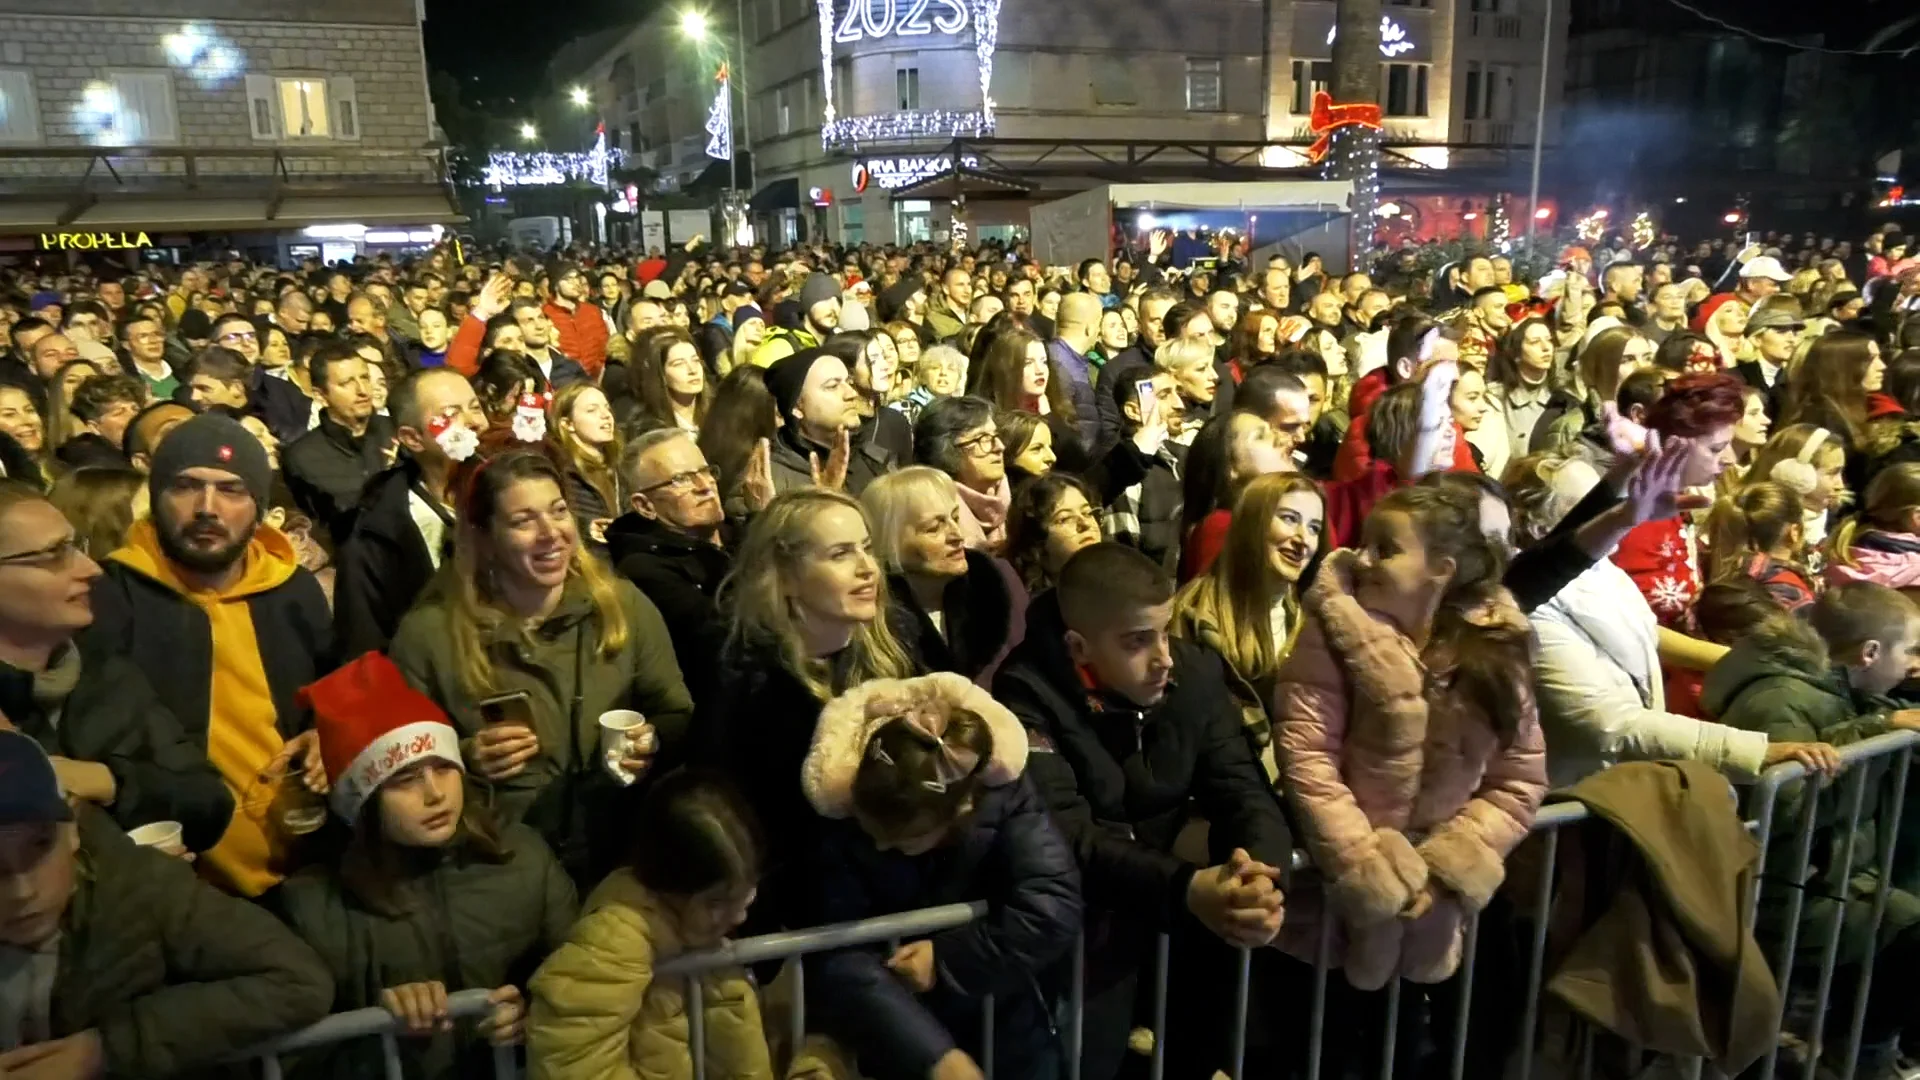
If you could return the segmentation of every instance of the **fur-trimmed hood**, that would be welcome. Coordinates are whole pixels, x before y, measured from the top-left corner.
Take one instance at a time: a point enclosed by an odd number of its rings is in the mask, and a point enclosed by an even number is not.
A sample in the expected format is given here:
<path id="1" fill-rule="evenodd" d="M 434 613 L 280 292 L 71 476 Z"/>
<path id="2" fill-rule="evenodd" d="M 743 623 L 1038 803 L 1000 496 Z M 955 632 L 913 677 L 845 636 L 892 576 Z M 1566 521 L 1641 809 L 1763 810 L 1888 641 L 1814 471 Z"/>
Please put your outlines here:
<path id="1" fill-rule="evenodd" d="M 947 672 L 902 680 L 872 680 L 833 699 L 823 708 L 816 726 L 812 746 L 802 767 L 802 788 L 816 811 L 826 818 L 845 818 L 851 814 L 853 783 L 871 737 L 885 723 L 907 714 L 942 715 L 953 709 L 965 709 L 984 718 L 994 746 L 984 774 L 988 787 L 1013 783 L 1023 774 L 1029 752 L 1025 730 L 1013 714 L 984 690 L 962 676 Z"/>
<path id="2" fill-rule="evenodd" d="M 1767 678 L 1784 677 L 1806 684 L 1810 689 L 1848 699 L 1851 695 L 1844 681 L 1836 676 L 1825 643 L 1812 628 L 1796 619 L 1771 620 L 1742 639 L 1708 674 L 1702 689 L 1701 705 L 1714 717 L 1723 716 L 1750 686 Z"/>

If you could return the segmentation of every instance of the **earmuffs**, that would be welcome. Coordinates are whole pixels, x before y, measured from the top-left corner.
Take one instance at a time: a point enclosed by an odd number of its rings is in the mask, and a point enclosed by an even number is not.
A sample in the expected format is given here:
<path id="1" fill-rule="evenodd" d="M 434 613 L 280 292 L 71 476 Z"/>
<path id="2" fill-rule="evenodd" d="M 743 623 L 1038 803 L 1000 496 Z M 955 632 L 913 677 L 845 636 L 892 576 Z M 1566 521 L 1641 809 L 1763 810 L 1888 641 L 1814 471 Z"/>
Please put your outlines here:
<path id="1" fill-rule="evenodd" d="M 1832 435 L 1826 428 L 1816 428 L 1794 459 L 1783 460 L 1774 464 L 1769 473 L 1768 479 L 1782 484 L 1804 497 L 1810 495 L 1818 489 L 1819 473 L 1811 461 L 1819 449 Z"/>

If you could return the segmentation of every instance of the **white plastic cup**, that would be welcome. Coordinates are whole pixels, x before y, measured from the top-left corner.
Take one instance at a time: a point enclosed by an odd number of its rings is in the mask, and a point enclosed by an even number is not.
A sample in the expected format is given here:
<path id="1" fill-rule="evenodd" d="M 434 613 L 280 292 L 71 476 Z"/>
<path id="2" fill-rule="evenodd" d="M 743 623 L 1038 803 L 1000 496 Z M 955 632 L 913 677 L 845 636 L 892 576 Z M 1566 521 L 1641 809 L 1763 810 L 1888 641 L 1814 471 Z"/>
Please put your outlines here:
<path id="1" fill-rule="evenodd" d="M 138 846 L 153 848 L 163 853 L 178 856 L 186 854 L 183 838 L 183 825 L 174 821 L 158 821 L 141 826 L 129 831 L 128 836 Z"/>
<path id="2" fill-rule="evenodd" d="M 600 747 L 603 766 L 609 775 L 624 786 L 633 784 L 638 777 L 621 766 L 621 762 L 634 750 L 648 750 L 652 748 L 652 729 L 641 712 L 623 709 L 606 712 L 599 717 Z"/>

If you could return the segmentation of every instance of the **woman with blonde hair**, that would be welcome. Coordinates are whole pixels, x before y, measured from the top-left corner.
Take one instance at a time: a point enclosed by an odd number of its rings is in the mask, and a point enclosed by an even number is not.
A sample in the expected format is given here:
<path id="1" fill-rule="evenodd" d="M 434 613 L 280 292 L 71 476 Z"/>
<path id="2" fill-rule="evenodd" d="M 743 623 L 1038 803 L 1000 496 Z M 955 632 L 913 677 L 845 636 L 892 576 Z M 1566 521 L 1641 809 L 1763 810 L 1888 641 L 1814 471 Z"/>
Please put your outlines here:
<path id="1" fill-rule="evenodd" d="M 526 822 L 543 835 L 577 882 L 595 882 L 611 863 L 617 793 L 648 769 L 655 753 L 682 750 L 693 709 L 660 612 L 631 583 L 614 576 L 583 547 L 559 470 L 541 453 L 509 450 L 474 471 L 460 506 L 454 556 L 398 628 L 388 653 L 412 683 L 445 709 L 461 737 L 467 766 L 488 787 L 492 807 L 504 823 Z M 651 727 L 626 741 L 624 756 L 612 761 L 600 752 L 602 714 L 623 709 L 637 710 Z"/>
<path id="2" fill-rule="evenodd" d="M 1185 414 L 1191 419 L 1187 432 L 1174 435 L 1173 442 L 1188 445 L 1206 418 L 1225 409 L 1217 408 L 1222 399 L 1218 393 L 1220 380 L 1213 347 L 1206 340 L 1182 337 L 1169 340 L 1161 345 L 1154 355 L 1155 369 L 1171 376 L 1186 407 Z"/>
<path id="3" fill-rule="evenodd" d="M 1229 686 L 1271 781 L 1278 776 L 1271 748 L 1269 701 L 1273 701 L 1274 678 L 1302 625 L 1298 581 L 1309 563 L 1322 548 L 1326 501 L 1317 483 L 1297 472 L 1256 476 L 1242 488 L 1234 504 L 1224 546 L 1209 568 L 1181 588 L 1174 598 L 1170 634 L 1216 652 L 1225 664 Z"/>
<path id="4" fill-rule="evenodd" d="M 1006 560 L 968 548 L 961 524 L 960 496 L 953 478 L 928 466 L 913 466 L 877 478 L 860 498 L 872 525 L 874 555 L 886 571 L 894 601 L 913 616 L 916 627 L 915 650 L 929 669 L 956 672 L 987 688 L 1005 657 L 1024 637 L 1028 593 Z"/>
<path id="5" fill-rule="evenodd" d="M 720 591 L 720 607 L 731 628 L 719 662 L 721 694 L 702 705 L 698 759 L 728 775 L 753 803 L 757 819 L 769 830 L 767 849 L 777 861 L 766 869 L 752 922 L 762 926 L 779 926 L 791 912 L 793 866 L 782 864 L 804 850 L 815 818 L 801 786 L 801 774 L 822 708 L 833 697 L 869 680 L 912 677 L 926 670 L 895 632 L 889 586 L 861 503 L 844 493 L 810 486 L 780 494 L 753 518 Z"/>
<path id="6" fill-rule="evenodd" d="M 554 445 L 566 469 L 566 496 L 583 536 L 588 537 L 596 550 L 603 550 L 606 529 L 622 504 L 617 469 L 623 447 L 611 404 L 602 390 L 590 383 L 578 383 L 559 390 L 551 407 L 555 434 Z"/>
<path id="7" fill-rule="evenodd" d="M 1702 331 L 1720 353 L 1722 369 L 1732 369 L 1746 357 L 1746 326 L 1750 311 L 1749 306 L 1739 300 L 1728 299 L 1702 321 Z"/>
<path id="8" fill-rule="evenodd" d="M 1745 477 L 1747 484 L 1773 480 L 1793 490 L 1802 500 L 1806 526 L 1803 541 L 1809 550 L 1815 552 L 1813 569 L 1820 570 L 1817 550 L 1824 544 L 1831 515 L 1852 499 L 1844 477 L 1848 457 L 1845 446 L 1829 429 L 1810 424 L 1796 424 L 1777 429 L 1765 445 L 1756 453 Z"/>

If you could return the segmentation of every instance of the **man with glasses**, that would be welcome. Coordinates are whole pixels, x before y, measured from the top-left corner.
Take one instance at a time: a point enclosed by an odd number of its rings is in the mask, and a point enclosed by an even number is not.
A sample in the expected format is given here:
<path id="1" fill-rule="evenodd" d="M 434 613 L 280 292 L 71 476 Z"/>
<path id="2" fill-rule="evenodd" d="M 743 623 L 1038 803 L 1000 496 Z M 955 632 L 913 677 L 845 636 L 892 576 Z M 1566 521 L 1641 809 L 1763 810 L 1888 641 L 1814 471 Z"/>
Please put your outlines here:
<path id="1" fill-rule="evenodd" d="M 170 398 L 179 385 L 179 380 L 172 365 L 166 360 L 167 340 L 165 327 L 155 319 L 136 314 L 121 327 L 121 335 L 128 369 L 144 381 L 151 396 L 157 399 Z"/>
<path id="2" fill-rule="evenodd" d="M 337 544 L 334 602 L 335 655 L 350 657 L 386 648 L 403 617 L 449 554 L 455 534 L 454 470 L 473 453 L 489 423 L 470 381 L 452 369 L 431 367 L 394 385 L 387 404 L 399 450 L 393 465 L 366 482 L 348 535 Z"/>
<path id="3" fill-rule="evenodd" d="M 322 588 L 281 533 L 259 527 L 273 478 L 266 451 L 235 419 L 207 412 L 171 429 L 152 452 L 149 486 L 151 516 L 132 525 L 123 548 L 110 554 L 93 589 L 94 622 L 88 642 L 127 658 L 142 671 L 166 707 L 201 746 L 233 796 L 237 810 L 215 846 L 200 858 L 200 867 L 213 881 L 242 896 L 257 897 L 278 886 L 287 838 L 272 808 L 283 785 L 303 783 L 316 793 L 327 786 L 309 715 L 297 702 L 298 691 L 331 669 L 329 612 Z"/>
<path id="4" fill-rule="evenodd" d="M 93 622 L 92 589 L 102 570 L 86 552 L 86 543 L 50 502 L 11 482 L 0 488 L 0 711 L 14 728 L 38 741 L 48 754 L 67 794 L 100 807 L 126 830 L 162 820 L 182 823 L 184 850 L 201 851 L 214 846 L 234 810 L 231 796 L 204 754 L 160 701 L 137 666 L 112 651 L 76 646 L 76 636 Z"/>
<path id="5" fill-rule="evenodd" d="M 740 529 L 727 519 L 715 473 L 693 438 L 683 431 L 669 428 L 648 432 L 627 446 L 620 463 L 621 482 L 630 493 L 627 510 L 606 530 L 609 556 L 621 574 L 631 580 L 661 612 L 694 700 L 708 700 L 716 689 L 717 663 L 727 628 L 715 605 L 718 588 L 733 566 L 730 548 Z M 742 487 L 748 513 L 762 509 L 773 495 L 768 448 L 757 448 L 749 462 Z"/>
<path id="6" fill-rule="evenodd" d="M 597 380 L 607 358 L 609 332 L 606 320 L 598 306 L 591 302 L 591 285 L 577 262 L 557 262 L 550 270 L 553 296 L 543 307 L 555 335 L 554 343 L 560 352 L 577 361 L 590 377 Z"/>

